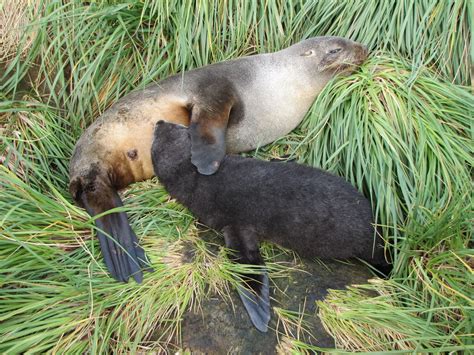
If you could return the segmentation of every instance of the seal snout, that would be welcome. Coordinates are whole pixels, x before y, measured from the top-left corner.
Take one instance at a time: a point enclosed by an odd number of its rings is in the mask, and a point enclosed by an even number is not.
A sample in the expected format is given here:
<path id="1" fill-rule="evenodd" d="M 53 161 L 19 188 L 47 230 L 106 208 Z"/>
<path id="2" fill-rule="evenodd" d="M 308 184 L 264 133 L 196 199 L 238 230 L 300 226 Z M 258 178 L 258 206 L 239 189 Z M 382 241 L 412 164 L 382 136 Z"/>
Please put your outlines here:
<path id="1" fill-rule="evenodd" d="M 368 55 L 368 49 L 367 45 L 362 44 L 361 46 L 363 54 L 363 57 L 364 55 L 366 59 Z"/>
<path id="2" fill-rule="evenodd" d="M 368 48 L 367 46 L 363 44 L 357 43 L 354 49 L 353 63 L 358 66 L 359 66 L 364 63 L 368 56 Z"/>
<path id="3" fill-rule="evenodd" d="M 366 45 L 362 45 L 362 54 L 365 60 L 367 58 L 369 53 L 368 48 L 368 46 Z"/>

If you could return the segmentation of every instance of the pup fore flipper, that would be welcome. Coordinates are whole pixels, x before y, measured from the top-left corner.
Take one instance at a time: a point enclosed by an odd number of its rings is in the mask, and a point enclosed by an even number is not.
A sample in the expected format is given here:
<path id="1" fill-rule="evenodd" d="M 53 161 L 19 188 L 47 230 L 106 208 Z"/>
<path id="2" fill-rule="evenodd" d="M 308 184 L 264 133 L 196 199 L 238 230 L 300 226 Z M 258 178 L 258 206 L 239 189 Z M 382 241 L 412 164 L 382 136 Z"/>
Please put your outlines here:
<path id="1" fill-rule="evenodd" d="M 239 277 L 242 281 L 238 287 L 237 290 L 254 326 L 261 332 L 266 332 L 270 318 L 269 281 L 268 274 L 265 268 L 261 268 L 262 272 L 253 274 L 246 274 Z M 234 262 L 258 266 L 263 266 L 265 265 L 260 253 L 258 243 L 258 237 L 252 228 L 227 226 L 222 229 L 227 247 L 235 251 L 231 258 Z"/>
<path id="2" fill-rule="evenodd" d="M 269 285 L 269 279 L 266 271 L 259 276 L 260 281 L 255 280 L 251 283 L 253 287 L 249 287 L 249 283 L 244 283 L 238 286 L 237 291 L 245 307 L 253 325 L 261 332 L 266 332 L 268 329 L 268 324 L 271 317 L 270 314 Z"/>

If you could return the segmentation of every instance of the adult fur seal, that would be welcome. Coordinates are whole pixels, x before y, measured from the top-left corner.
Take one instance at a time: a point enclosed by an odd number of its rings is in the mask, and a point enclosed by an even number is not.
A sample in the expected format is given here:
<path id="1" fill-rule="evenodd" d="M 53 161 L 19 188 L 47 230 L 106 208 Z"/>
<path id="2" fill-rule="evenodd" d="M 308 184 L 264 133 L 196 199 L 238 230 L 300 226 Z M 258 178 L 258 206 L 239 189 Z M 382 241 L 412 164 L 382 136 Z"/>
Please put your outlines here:
<path id="1" fill-rule="evenodd" d="M 310 258 L 360 258 L 376 265 L 386 266 L 382 247 L 374 244 L 374 231 L 371 207 L 368 201 L 352 186 L 341 178 L 320 170 L 294 163 L 268 162 L 255 159 L 229 155 L 224 158 L 216 174 L 209 176 L 200 175 L 191 163 L 192 133 L 187 127 L 161 121 L 156 124 L 155 139 L 152 146 L 152 159 L 155 173 L 170 194 L 185 206 L 205 224 L 223 233 L 227 247 L 236 251 L 235 261 L 246 264 L 265 265 L 259 251 L 259 241 L 268 240 L 294 250 L 301 255 Z M 254 293 L 243 287 L 238 291 L 254 325 L 261 331 L 266 331 L 270 317 L 268 275 L 264 273 L 253 275 L 248 284 Z"/>
<path id="2" fill-rule="evenodd" d="M 216 171 L 226 152 L 238 152 L 250 150 L 279 138 L 293 129 L 302 119 L 317 95 L 331 78 L 342 72 L 350 72 L 364 61 L 368 53 L 365 46 L 340 37 L 316 37 L 305 40 L 278 52 L 240 58 L 211 65 L 170 77 L 145 89 L 131 93 L 118 101 L 91 125 L 78 140 L 70 164 L 70 191 L 75 201 L 92 215 L 102 214 L 106 211 L 122 205 L 117 190 L 125 187 L 131 183 L 153 177 L 153 171 L 150 152 L 155 124 L 159 119 L 190 126 L 192 162 L 201 174 L 211 174 Z M 118 280 L 125 281 L 132 275 L 138 283 L 142 280 L 142 268 L 146 266 L 144 253 L 130 227 L 125 212 L 106 214 L 96 219 L 101 247 L 105 262 L 112 276 Z"/>

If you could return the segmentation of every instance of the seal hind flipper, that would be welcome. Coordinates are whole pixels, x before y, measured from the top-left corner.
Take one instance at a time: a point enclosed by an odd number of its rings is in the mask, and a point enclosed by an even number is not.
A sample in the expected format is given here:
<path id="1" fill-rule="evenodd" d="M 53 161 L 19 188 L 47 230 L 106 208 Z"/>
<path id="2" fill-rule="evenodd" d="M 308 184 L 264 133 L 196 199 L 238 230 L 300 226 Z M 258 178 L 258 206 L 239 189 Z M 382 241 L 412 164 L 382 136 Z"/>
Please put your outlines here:
<path id="1" fill-rule="evenodd" d="M 105 263 L 112 276 L 118 281 L 127 282 L 131 275 L 137 283 L 142 283 L 143 277 L 142 268 L 146 268 L 146 260 L 144 251 L 138 244 L 138 239 L 128 223 L 128 220 L 125 212 L 115 212 L 100 217 L 96 219 L 96 224 L 98 228 L 97 233 Z M 146 270 L 151 271 L 151 269 Z"/>
<path id="2" fill-rule="evenodd" d="M 248 274 L 242 275 L 241 279 L 243 282 L 238 286 L 237 290 L 253 324 L 259 331 L 266 332 L 270 318 L 269 279 L 267 271 L 263 268 L 262 273 Z M 265 265 L 260 253 L 258 243 L 258 238 L 255 232 L 252 228 L 247 228 L 227 226 L 222 229 L 225 239 L 226 247 L 235 251 L 231 258 L 234 261 L 242 264 L 246 264 L 258 266 L 263 266 Z"/>
<path id="3" fill-rule="evenodd" d="M 142 270 L 150 271 L 154 270 L 148 266 L 144 251 L 138 244 L 138 239 L 129 224 L 127 216 L 125 212 L 114 212 L 102 215 L 99 214 L 117 207 L 122 207 L 123 204 L 116 190 L 104 183 L 103 184 L 97 176 L 93 176 L 92 182 L 86 183 L 80 179 L 74 180 L 70 187 L 70 191 L 80 206 L 84 207 L 91 216 L 101 215 L 95 219 L 100 246 L 104 261 L 112 277 L 117 280 L 123 282 L 128 282 L 129 277 L 133 277 L 137 283 L 141 283 L 143 279 L 143 275 Z"/>

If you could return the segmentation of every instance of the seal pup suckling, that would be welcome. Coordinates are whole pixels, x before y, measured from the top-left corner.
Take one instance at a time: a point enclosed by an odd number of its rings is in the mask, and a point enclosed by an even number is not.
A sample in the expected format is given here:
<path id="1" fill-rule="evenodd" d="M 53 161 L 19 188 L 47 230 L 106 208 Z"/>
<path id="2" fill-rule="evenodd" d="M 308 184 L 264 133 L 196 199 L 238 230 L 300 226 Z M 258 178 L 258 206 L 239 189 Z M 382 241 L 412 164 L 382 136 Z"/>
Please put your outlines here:
<path id="1" fill-rule="evenodd" d="M 203 223 L 223 233 L 227 247 L 236 251 L 234 258 L 236 262 L 255 265 L 265 265 L 258 248 L 260 241 L 267 240 L 293 250 L 303 257 L 336 258 L 360 258 L 380 267 L 386 265 L 381 240 L 375 232 L 373 225 L 372 211 L 368 200 L 342 178 L 324 171 L 295 163 L 270 162 L 233 155 L 225 156 L 218 171 L 212 176 L 202 176 L 191 162 L 192 134 L 186 127 L 161 121 L 156 126 L 151 154 L 155 173 L 170 195 L 184 205 Z M 239 293 L 254 325 L 261 331 L 266 331 L 270 317 L 268 275 L 264 273 L 252 275 L 253 281 L 247 283 L 253 292 L 241 286 Z"/>
<path id="2" fill-rule="evenodd" d="M 93 216 L 100 215 L 96 220 L 101 248 L 108 270 L 115 279 L 126 282 L 131 275 L 138 283 L 143 279 L 142 269 L 146 267 L 144 251 L 138 244 L 138 238 L 130 227 L 126 212 L 105 213 L 122 205 L 117 191 L 135 182 L 153 177 L 153 169 L 150 154 L 155 124 L 159 119 L 190 126 L 192 162 L 202 174 L 213 174 L 218 168 L 226 152 L 241 152 L 257 148 L 285 135 L 299 124 L 318 94 L 332 78 L 341 73 L 351 73 L 368 57 L 365 45 L 340 37 L 314 37 L 302 41 L 277 52 L 248 56 L 213 64 L 171 76 L 143 89 L 130 93 L 119 100 L 102 114 L 92 125 L 87 128 L 76 144 L 70 163 L 70 179 L 69 190 L 77 204 L 85 208 Z"/>

